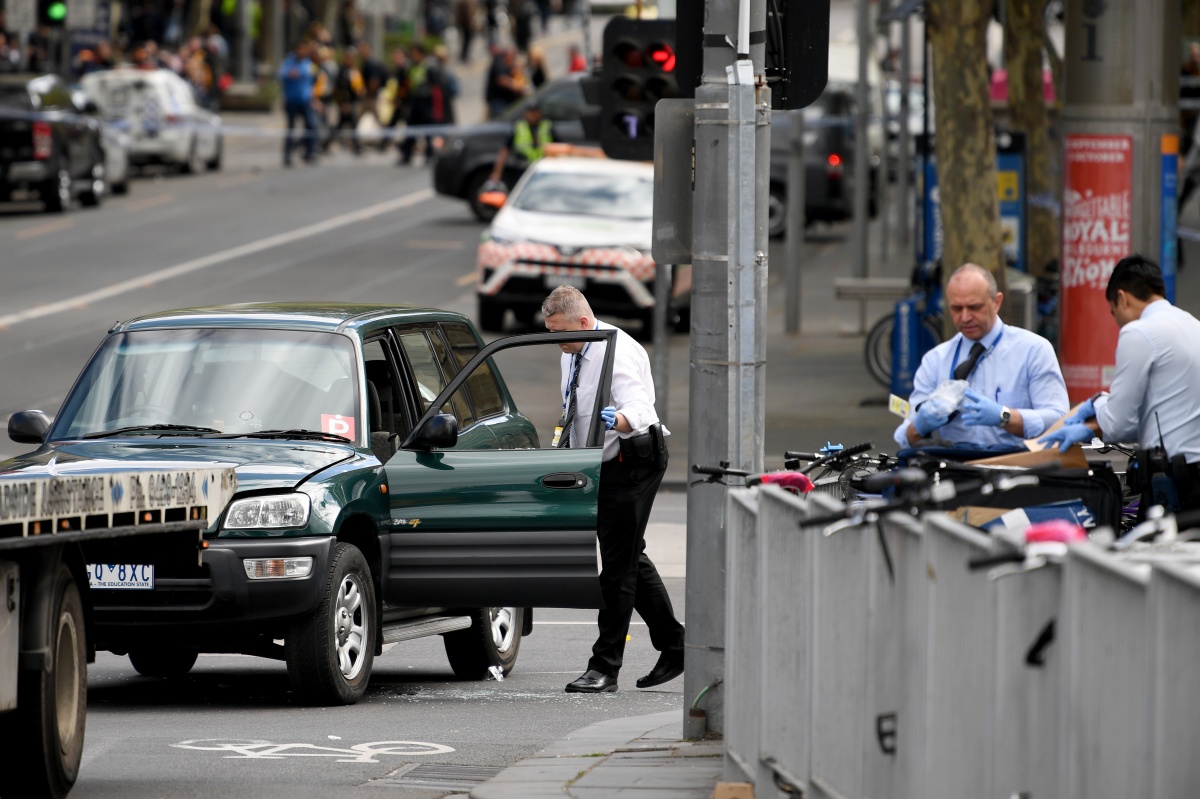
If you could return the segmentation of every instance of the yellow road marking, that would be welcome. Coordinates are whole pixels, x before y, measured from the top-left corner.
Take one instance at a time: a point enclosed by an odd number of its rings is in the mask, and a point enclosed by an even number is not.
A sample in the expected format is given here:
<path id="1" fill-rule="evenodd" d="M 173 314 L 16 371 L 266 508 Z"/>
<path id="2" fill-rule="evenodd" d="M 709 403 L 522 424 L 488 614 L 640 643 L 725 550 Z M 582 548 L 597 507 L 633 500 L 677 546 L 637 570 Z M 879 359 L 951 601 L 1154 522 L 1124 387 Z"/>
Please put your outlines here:
<path id="1" fill-rule="evenodd" d="M 143 210 L 174 201 L 177 197 L 172 191 L 164 194 L 152 197 L 148 197 L 125 204 L 125 211 L 138 211 Z"/>
<path id="2" fill-rule="evenodd" d="M 16 238 L 22 240 L 57 232 L 71 228 L 75 225 L 75 219 L 71 217 L 67 217 L 48 222 L 18 231 L 15 235 Z"/>
<path id="3" fill-rule="evenodd" d="M 462 276 L 456 280 L 456 285 L 460 287 L 466 286 L 476 282 L 477 276 L 476 272 L 473 271 Z"/>

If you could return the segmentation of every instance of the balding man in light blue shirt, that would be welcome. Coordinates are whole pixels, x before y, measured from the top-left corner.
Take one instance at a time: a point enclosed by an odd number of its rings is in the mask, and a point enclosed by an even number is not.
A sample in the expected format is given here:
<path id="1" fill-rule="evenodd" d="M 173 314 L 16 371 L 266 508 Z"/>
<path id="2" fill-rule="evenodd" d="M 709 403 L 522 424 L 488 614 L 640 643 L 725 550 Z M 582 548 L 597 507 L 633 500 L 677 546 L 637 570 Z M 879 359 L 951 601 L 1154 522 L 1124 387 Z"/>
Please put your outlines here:
<path id="1" fill-rule="evenodd" d="M 1005 325 L 997 316 L 1003 297 L 991 273 L 977 264 L 965 264 L 954 272 L 946 288 L 946 305 L 959 334 L 925 354 L 914 378 L 914 389 L 908 400 L 915 412 L 895 429 L 895 440 L 903 447 L 930 445 L 997 451 L 1025 450 L 1024 440 L 1038 436 L 1069 410 L 1067 389 L 1052 345 L 1044 338 L 1024 329 Z M 966 379 L 970 385 L 959 414 L 939 414 L 935 403 L 925 404 L 940 384 L 953 379 Z"/>

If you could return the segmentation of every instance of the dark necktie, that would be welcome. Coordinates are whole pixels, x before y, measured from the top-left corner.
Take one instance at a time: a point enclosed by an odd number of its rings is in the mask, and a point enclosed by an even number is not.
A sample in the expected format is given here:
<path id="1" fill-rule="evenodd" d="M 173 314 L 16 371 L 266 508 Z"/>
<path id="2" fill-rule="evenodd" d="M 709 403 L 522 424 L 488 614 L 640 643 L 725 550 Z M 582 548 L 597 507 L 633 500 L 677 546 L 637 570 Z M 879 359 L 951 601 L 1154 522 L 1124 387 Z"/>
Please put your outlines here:
<path id="1" fill-rule="evenodd" d="M 582 358 L 577 354 L 573 358 L 574 363 L 572 376 L 568 390 L 568 404 L 563 418 L 562 429 L 557 447 L 564 448 L 568 447 L 574 420 L 576 407 L 576 392 L 579 380 Z"/>
<path id="2" fill-rule="evenodd" d="M 982 342 L 976 341 L 971 348 L 968 359 L 957 366 L 954 371 L 953 375 L 955 380 L 966 380 L 972 372 L 986 349 Z"/>

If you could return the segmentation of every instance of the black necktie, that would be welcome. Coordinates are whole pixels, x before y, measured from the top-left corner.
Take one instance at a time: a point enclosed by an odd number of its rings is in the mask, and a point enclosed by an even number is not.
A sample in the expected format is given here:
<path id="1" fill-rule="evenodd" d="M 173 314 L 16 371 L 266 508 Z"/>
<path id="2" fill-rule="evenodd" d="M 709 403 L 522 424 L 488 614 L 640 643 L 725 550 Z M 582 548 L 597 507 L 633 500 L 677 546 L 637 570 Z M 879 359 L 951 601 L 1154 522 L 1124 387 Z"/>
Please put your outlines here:
<path id="1" fill-rule="evenodd" d="M 971 348 L 968 359 L 957 366 L 954 371 L 953 375 L 955 380 L 966 380 L 970 375 L 986 349 L 982 342 L 976 341 Z"/>
<path id="2" fill-rule="evenodd" d="M 572 377 L 568 389 L 568 404 L 564 414 L 558 446 L 560 448 L 566 448 L 570 439 L 576 407 L 576 392 L 579 380 L 581 365 L 581 359 L 580 355 L 575 355 Z"/>

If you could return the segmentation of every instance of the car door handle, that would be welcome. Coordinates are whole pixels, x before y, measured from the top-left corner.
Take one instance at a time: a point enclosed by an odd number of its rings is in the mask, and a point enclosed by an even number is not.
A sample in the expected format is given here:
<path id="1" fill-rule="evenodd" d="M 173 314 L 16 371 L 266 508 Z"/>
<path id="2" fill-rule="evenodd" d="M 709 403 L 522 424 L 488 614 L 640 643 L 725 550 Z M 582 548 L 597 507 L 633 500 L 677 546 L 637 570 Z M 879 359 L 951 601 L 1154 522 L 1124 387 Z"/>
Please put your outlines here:
<path id="1" fill-rule="evenodd" d="M 583 488 L 587 483 L 587 477 L 581 473 L 573 472 L 575 473 L 555 473 L 544 476 L 541 480 L 541 484 L 545 487 L 551 489 L 574 489 Z"/>

